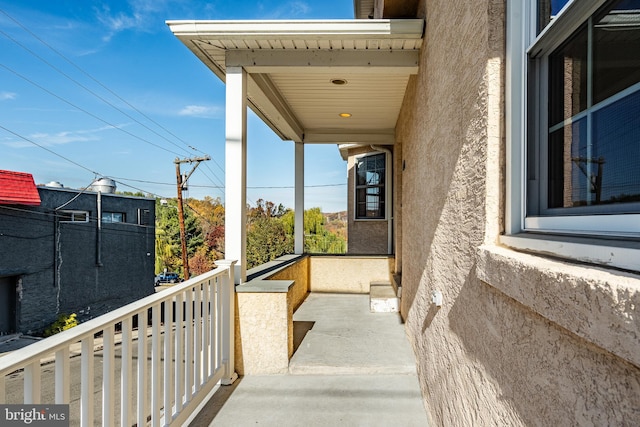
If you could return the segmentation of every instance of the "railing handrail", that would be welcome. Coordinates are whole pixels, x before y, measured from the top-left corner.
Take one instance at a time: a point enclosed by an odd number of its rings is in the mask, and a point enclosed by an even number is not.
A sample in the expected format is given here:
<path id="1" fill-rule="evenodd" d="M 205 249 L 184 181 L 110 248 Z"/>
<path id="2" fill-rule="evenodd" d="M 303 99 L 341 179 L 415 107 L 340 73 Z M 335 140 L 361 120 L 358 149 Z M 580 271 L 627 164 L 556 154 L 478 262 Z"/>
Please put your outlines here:
<path id="1" fill-rule="evenodd" d="M 0 357 L 0 376 L 9 374 L 54 353 L 59 350 L 81 341 L 85 337 L 103 331 L 107 326 L 116 324 L 129 317 L 132 313 L 137 313 L 148 309 L 192 287 L 197 284 L 226 273 L 232 266 L 225 265 L 166 289 L 138 300 L 52 336 L 29 345 Z"/>

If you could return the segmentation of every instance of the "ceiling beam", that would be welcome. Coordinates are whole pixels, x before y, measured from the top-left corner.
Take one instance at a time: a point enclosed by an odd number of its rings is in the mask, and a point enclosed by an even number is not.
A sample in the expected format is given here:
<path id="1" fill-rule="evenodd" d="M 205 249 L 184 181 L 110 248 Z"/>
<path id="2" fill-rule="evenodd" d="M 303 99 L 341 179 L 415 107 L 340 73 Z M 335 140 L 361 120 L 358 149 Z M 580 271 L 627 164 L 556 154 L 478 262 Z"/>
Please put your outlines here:
<path id="1" fill-rule="evenodd" d="M 273 129 L 280 135 L 283 139 L 301 142 L 303 139 L 304 130 L 302 125 L 269 77 L 264 74 L 250 74 L 249 79 L 249 93 L 252 95 L 250 101 L 253 107 L 252 110 L 262 118 Z M 260 105 L 262 109 L 257 109 L 257 105 Z"/>
<path id="2" fill-rule="evenodd" d="M 301 50 L 297 51 L 287 50 L 234 50 L 226 52 L 226 66 L 241 66 L 251 73 L 293 73 L 308 72 L 310 68 L 320 68 L 330 71 L 338 68 L 343 71 L 347 68 L 351 71 L 363 73 L 378 73 L 406 75 L 411 74 L 417 74 L 419 63 L 419 50 L 380 51 L 376 50 L 357 51 L 351 50 Z"/>
<path id="3" fill-rule="evenodd" d="M 308 143 L 348 144 L 352 144 L 369 145 L 373 144 L 388 145 L 393 145 L 395 141 L 395 133 L 394 129 L 384 129 L 376 131 L 369 129 L 360 131 L 335 129 L 331 130 L 321 129 L 310 129 L 305 131 L 303 142 Z"/>

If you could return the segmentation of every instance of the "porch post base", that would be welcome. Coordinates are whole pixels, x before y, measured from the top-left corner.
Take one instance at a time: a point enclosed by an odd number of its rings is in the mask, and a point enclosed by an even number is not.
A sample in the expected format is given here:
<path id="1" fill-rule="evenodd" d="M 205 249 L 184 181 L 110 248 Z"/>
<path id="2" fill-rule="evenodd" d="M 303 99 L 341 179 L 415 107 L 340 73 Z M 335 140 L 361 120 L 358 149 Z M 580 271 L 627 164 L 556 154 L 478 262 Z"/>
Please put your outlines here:
<path id="1" fill-rule="evenodd" d="M 238 376 L 236 372 L 233 372 L 233 373 L 230 378 L 226 378 L 221 380 L 221 385 L 228 386 L 228 385 L 232 385 L 238 378 Z"/>

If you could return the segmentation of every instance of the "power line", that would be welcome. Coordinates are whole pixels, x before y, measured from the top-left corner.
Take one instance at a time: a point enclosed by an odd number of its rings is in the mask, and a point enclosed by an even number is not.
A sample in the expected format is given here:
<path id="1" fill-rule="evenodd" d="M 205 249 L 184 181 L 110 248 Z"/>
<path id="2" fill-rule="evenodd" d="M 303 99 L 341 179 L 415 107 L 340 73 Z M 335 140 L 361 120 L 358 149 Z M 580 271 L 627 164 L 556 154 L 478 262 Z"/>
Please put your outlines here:
<path id="1" fill-rule="evenodd" d="M 80 107 L 60 96 L 49 90 L 25 76 L 12 69 L 4 64 L 0 64 L 1 67 L 40 89 L 65 103 L 104 123 L 109 126 L 114 128 L 148 144 L 175 155 L 180 156 L 180 154 L 147 140 L 132 133 L 103 119 L 87 110 Z"/>
<path id="2" fill-rule="evenodd" d="M 134 178 L 114 177 L 112 175 L 111 179 L 119 179 L 127 181 L 137 182 L 158 185 L 175 186 L 175 184 L 173 183 L 154 181 L 133 179 Z M 294 189 L 296 186 L 247 186 L 246 189 Z M 331 187 L 335 187 L 346 186 L 348 183 L 336 183 L 334 184 L 310 185 L 305 185 L 304 188 L 314 188 Z M 221 185 L 219 186 L 215 185 L 213 186 L 207 185 L 189 184 L 189 187 L 200 188 L 216 188 L 220 189 L 225 187 Z"/>
<path id="3" fill-rule="evenodd" d="M 127 184 L 123 182 L 107 176 L 99 172 L 93 170 L 50 149 L 44 146 L 5 127 L 0 124 L 0 128 L 11 134 L 32 144 L 62 159 L 74 165 L 91 173 L 96 177 L 102 177 L 114 179 L 118 183 L 126 187 L 131 188 L 144 193 L 149 194 L 155 197 L 160 198 L 168 198 L 168 197 L 159 195 L 149 191 Z"/>
<path id="4" fill-rule="evenodd" d="M 52 46 L 38 36 L 24 25 L 4 11 L 0 9 L 1 12 L 37 40 L 55 53 L 83 74 L 151 122 L 181 142 L 187 147 L 195 151 L 201 151 L 187 143 L 179 137 L 145 114 L 105 85 L 96 79 Z M 0 30 L 0 33 L 17 45 L 44 63 L 57 72 L 106 104 L 110 106 L 122 114 L 168 142 L 178 148 L 183 148 L 124 111 L 103 97 L 93 91 L 18 41 L 5 32 Z M 13 70 L 9 70 L 20 77 L 39 87 L 44 90 L 43 88 Z M 203 173 L 212 184 L 217 185 L 217 183 L 203 171 Z M 219 177 L 209 168 L 208 168 L 221 185 L 222 182 Z M 219 169 L 223 170 L 218 163 L 214 160 Z M 117 126 L 109 125 L 120 130 L 123 130 Z M 77 108 L 87 113 L 88 112 L 74 105 Z M 136 137 L 131 132 L 125 132 L 127 133 Z M 139 138 L 148 143 L 149 141 Z M 55 94 L 48 92 L 55 96 Z M 157 147 L 164 149 L 164 147 Z M 171 151 L 174 154 L 178 154 Z"/>
<path id="5" fill-rule="evenodd" d="M 0 205 L 0 211 L 3 210 L 26 213 L 40 215 L 40 218 L 34 218 L 34 220 L 46 222 L 50 222 L 48 218 L 43 218 L 43 216 L 58 218 L 65 218 L 63 214 L 65 210 L 48 209 L 44 211 L 26 209 Z M 133 223 L 121 222 L 117 223 L 112 223 L 125 226 L 136 227 L 143 229 L 148 229 L 155 228 L 155 226 L 145 225 Z M 112 234 L 121 234 L 132 233 L 136 231 L 124 230 L 119 230 L 112 228 L 103 228 L 101 231 Z M 88 215 L 87 217 L 88 221 L 86 222 L 97 222 L 99 217 Z M 78 229 L 78 231 L 89 232 L 95 232 L 93 228 L 89 229 L 84 227 Z M 70 224 L 84 224 L 80 221 L 74 222 L 75 221 L 62 221 L 63 223 Z M 82 211 L 82 208 L 77 210 Z M 0 234 L 1 236 L 5 234 Z"/>
<path id="6" fill-rule="evenodd" d="M 37 58 L 78 86 L 108 105 L 128 118 L 132 120 L 151 132 L 164 139 L 171 144 L 180 149 L 184 149 L 182 147 L 149 127 L 124 111 L 109 101 L 82 84 L 55 66 L 16 40 L 0 29 L 0 33 Z"/>
<path id="7" fill-rule="evenodd" d="M 99 81 L 60 52 L 16 19 L 0 8 L 0 13 L 5 15 L 33 37 L 51 50 L 87 77 L 121 101 L 145 118 L 175 138 L 189 148 L 195 151 L 204 152 L 189 144 L 181 138 L 148 116 L 108 87 Z M 177 146 L 177 145 L 166 138 L 156 133 L 171 143 Z M 63 72 L 62 74 L 66 76 Z M 75 82 L 72 78 L 71 80 Z"/>
<path id="8" fill-rule="evenodd" d="M 153 196 L 157 198 L 165 199 L 172 198 L 165 196 L 159 195 L 155 193 L 126 183 L 125 181 L 139 182 L 142 183 L 158 185 L 168 185 L 173 186 L 173 183 L 165 183 L 161 182 L 128 178 L 108 176 L 93 170 L 38 143 L 30 139 L 11 130 L 0 124 L 0 128 L 13 135 L 42 149 L 78 167 L 91 173 L 96 177 L 98 176 L 112 179 L 118 183 L 124 186 Z M 258 186 L 254 187 L 248 186 L 247 189 L 292 189 L 296 186 Z M 348 185 L 345 183 L 339 183 L 337 184 L 312 185 L 304 186 L 306 188 L 334 187 Z M 222 187 L 215 186 L 193 185 L 189 185 L 198 188 L 214 188 L 221 189 Z"/>
<path id="9" fill-rule="evenodd" d="M 145 118 L 181 142 L 190 149 L 201 153 L 205 153 L 191 145 L 145 114 L 115 92 L 102 83 L 72 61 L 4 10 L 0 9 L 0 12 L 14 22 L 21 28 L 68 63 L 90 79 Z M 149 127 L 88 88 L 16 40 L 5 32 L 0 30 L 1 34 L 80 87 L 132 120 L 178 148 L 182 148 L 177 144 Z M 0 64 L 9 71 L 28 82 L 64 102 L 106 124 L 146 143 L 173 154 L 179 154 L 149 141 L 106 121 L 82 108 L 59 96 L 5 65 Z M 204 165 L 218 181 L 217 183 L 203 171 L 202 172 L 214 186 L 193 185 L 193 187 L 210 188 L 223 188 L 222 181 L 209 166 Z M 292 186 L 254 186 L 246 189 L 283 189 L 296 188 Z M 84 167 L 28 139 L 20 137 L 42 148 L 79 166 Z M 310 188 L 344 186 L 346 184 L 332 184 L 308 186 L 304 188 Z M 215 159 L 212 159 L 221 172 L 225 172 Z M 126 186 L 136 189 L 136 187 L 121 183 Z M 164 185 L 173 185 L 162 183 L 154 183 Z M 140 182 L 153 183 L 148 181 L 137 181 Z M 9 132 L 18 135 L 2 127 Z M 127 179 L 131 181 L 137 180 Z"/>
<path id="10" fill-rule="evenodd" d="M 0 128 L 11 134 L 32 144 L 50 153 L 83 169 L 95 175 L 102 175 L 95 171 L 91 170 L 91 169 L 64 156 L 40 144 L 36 143 L 36 142 L 13 131 L 5 127 L 0 124 Z"/>
<path id="11" fill-rule="evenodd" d="M 148 120 L 160 128 L 179 141 L 191 150 L 206 154 L 206 153 L 193 146 L 159 123 L 147 115 L 132 104 L 95 78 L 68 58 L 62 53 L 49 44 L 20 22 L 5 11 L 0 9 L 1 12 L 25 31 L 64 60 L 73 67 L 104 89 Z M 114 106 L 116 109 L 159 136 L 176 146 L 177 145 L 165 137 L 152 130 L 146 126 Z M 212 158 L 215 165 L 224 173 L 224 170 L 216 160 Z M 211 173 L 221 182 L 220 178 L 207 166 Z M 21 46 L 18 42 L 14 40 L 14 42 Z M 26 47 L 22 47 L 30 52 Z M 75 82 L 76 81 L 67 76 L 70 79 Z M 43 61 L 48 64 L 49 62 Z M 53 65 L 52 68 L 56 69 Z M 67 74 L 61 73 L 66 76 Z"/>

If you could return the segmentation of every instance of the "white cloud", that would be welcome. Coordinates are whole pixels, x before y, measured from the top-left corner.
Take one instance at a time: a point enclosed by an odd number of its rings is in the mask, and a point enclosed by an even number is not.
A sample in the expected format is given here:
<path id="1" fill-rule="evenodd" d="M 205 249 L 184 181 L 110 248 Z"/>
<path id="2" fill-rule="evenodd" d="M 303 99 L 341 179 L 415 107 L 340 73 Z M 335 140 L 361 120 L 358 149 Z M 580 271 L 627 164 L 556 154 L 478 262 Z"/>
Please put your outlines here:
<path id="1" fill-rule="evenodd" d="M 101 132 L 114 129 L 112 126 L 104 126 L 99 128 L 64 131 L 53 133 L 40 132 L 31 134 L 26 137 L 29 140 L 43 146 L 49 146 L 62 145 L 71 143 L 82 142 L 98 141 L 102 139 L 99 134 Z M 34 145 L 27 141 L 19 139 L 15 139 L 5 143 L 5 145 L 15 148 L 29 147 Z M 123 126 L 115 126 L 119 127 Z"/>
<path id="2" fill-rule="evenodd" d="M 147 31 L 157 20 L 155 16 L 166 9 L 165 1 L 155 0 L 131 0 L 128 2 L 129 10 L 127 11 L 112 12 L 111 7 L 107 4 L 103 4 L 101 9 L 95 9 L 97 19 L 108 29 L 108 33 L 102 37 L 103 41 L 108 42 L 113 36 L 119 32 L 132 29 L 140 31 Z"/>
<path id="3" fill-rule="evenodd" d="M 306 2 L 300 1 L 293 1 L 284 4 L 281 6 L 272 10 L 272 12 L 268 14 L 268 19 L 289 19 L 305 17 L 311 10 L 311 7 Z"/>
<path id="4" fill-rule="evenodd" d="M 296 16 L 305 15 L 310 12 L 310 8 L 308 4 L 303 2 L 297 1 L 289 4 L 289 8 L 290 8 L 292 14 Z"/>
<path id="5" fill-rule="evenodd" d="M 16 93 L 8 92 L 0 92 L 0 101 L 8 100 L 12 100 L 16 98 L 17 96 L 17 94 Z"/>
<path id="6" fill-rule="evenodd" d="M 187 116 L 205 118 L 212 118 L 216 117 L 220 114 L 221 110 L 219 107 L 213 106 L 188 105 L 177 113 L 181 116 Z"/>

